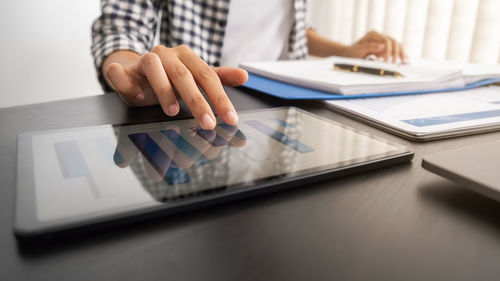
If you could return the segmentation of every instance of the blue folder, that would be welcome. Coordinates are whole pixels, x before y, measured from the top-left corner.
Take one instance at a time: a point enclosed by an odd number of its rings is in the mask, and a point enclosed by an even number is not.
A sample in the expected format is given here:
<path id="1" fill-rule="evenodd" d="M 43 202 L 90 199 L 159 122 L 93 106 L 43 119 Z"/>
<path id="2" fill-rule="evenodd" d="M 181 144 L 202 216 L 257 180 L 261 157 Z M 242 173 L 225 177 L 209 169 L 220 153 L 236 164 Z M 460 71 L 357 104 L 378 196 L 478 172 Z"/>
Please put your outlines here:
<path id="1" fill-rule="evenodd" d="M 347 99 L 360 98 L 379 97 L 390 96 L 411 95 L 433 93 L 438 93 L 465 90 L 500 82 L 500 78 L 487 79 L 468 84 L 462 87 L 450 88 L 435 90 L 408 91 L 404 92 L 393 92 L 389 93 L 385 92 L 364 94 L 348 95 L 341 95 L 299 86 L 267 78 L 262 76 L 249 73 L 249 77 L 247 82 L 242 86 L 244 87 L 277 97 L 290 100 L 332 100 Z"/>

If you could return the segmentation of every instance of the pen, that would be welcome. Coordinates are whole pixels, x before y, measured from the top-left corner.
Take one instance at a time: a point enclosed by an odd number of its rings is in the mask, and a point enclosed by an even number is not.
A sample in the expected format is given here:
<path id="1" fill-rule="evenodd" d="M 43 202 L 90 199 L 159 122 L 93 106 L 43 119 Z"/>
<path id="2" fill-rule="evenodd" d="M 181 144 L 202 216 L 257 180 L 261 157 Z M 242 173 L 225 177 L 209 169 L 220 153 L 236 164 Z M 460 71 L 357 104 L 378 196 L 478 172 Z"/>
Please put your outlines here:
<path id="1" fill-rule="evenodd" d="M 339 64 L 335 63 L 333 67 L 334 70 L 339 70 L 357 72 L 365 73 L 369 74 L 385 76 L 404 77 L 401 73 L 394 71 L 387 70 L 380 68 L 372 68 L 363 66 L 348 64 Z"/>

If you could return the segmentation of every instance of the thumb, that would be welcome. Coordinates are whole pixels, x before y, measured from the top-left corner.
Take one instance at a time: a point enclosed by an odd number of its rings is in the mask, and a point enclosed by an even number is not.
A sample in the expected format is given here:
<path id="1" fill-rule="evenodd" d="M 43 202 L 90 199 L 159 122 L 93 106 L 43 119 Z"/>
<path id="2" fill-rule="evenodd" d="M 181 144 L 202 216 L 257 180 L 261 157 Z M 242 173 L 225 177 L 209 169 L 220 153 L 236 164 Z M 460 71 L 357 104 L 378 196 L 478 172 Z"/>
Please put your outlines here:
<path id="1" fill-rule="evenodd" d="M 214 71 L 216 72 L 220 79 L 223 85 L 234 87 L 236 86 L 240 86 L 245 83 L 248 79 L 248 72 L 240 68 L 230 67 L 213 67 Z"/>

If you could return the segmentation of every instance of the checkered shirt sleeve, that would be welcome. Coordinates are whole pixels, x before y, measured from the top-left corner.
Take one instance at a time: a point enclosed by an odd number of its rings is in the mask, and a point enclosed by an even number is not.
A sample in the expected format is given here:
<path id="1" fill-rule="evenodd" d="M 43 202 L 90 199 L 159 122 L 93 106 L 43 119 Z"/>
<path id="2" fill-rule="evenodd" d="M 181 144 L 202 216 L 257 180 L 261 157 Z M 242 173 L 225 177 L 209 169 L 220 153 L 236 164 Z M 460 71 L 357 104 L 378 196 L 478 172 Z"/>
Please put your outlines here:
<path id="1" fill-rule="evenodd" d="M 168 47 L 175 47 L 182 44 L 187 45 L 209 65 L 218 66 L 220 62 L 223 42 L 229 9 L 230 0 L 101 0 L 101 16 L 95 20 L 92 26 L 92 44 L 91 49 L 99 80 L 105 90 L 110 90 L 103 78 L 101 67 L 104 60 L 108 55 L 118 50 L 129 50 L 141 54 L 149 51 L 153 46 L 158 23 L 160 27 L 159 39 L 160 43 Z M 305 14 L 306 16 L 306 0 L 294 0 L 294 24 L 290 34 L 290 41 L 288 53 L 288 59 L 304 59 L 307 54 L 307 44 Z M 161 19 L 158 17 L 161 11 Z"/>
<path id="2" fill-rule="evenodd" d="M 104 60 L 108 55 L 118 50 L 129 50 L 141 54 L 146 52 L 152 48 L 157 24 L 157 6 L 154 0 L 101 0 L 101 15 L 93 22 L 92 29 L 92 40 L 91 51 L 94 58 L 94 63 L 101 83 L 105 89 L 108 89 L 104 81 L 101 71 L 101 67 Z"/>
<path id="3" fill-rule="evenodd" d="M 229 10 L 230 0 L 168 0 L 163 7 L 163 17 L 160 32 L 160 41 L 168 47 L 174 47 L 183 44 L 188 46 L 208 64 L 214 66 L 218 66 L 220 62 L 222 48 Z"/>
<path id="4" fill-rule="evenodd" d="M 308 27 L 307 26 L 306 18 L 307 10 L 306 11 L 307 5 L 306 0 L 294 0 L 294 22 L 291 33 L 290 32 L 288 59 L 295 60 L 301 59 L 305 59 L 308 53 L 308 45 L 306 32 Z"/>

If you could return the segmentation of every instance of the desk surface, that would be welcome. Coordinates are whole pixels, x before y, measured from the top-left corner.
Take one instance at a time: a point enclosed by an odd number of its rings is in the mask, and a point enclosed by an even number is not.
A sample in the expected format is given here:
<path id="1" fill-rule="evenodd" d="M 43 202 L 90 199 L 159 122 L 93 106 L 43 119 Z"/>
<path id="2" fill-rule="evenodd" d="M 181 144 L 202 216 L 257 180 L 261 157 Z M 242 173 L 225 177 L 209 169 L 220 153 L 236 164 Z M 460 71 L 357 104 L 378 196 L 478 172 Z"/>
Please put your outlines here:
<path id="1" fill-rule="evenodd" d="M 309 185 L 286 191 L 170 217 L 107 232 L 32 248 L 18 246 L 12 232 L 15 188 L 16 135 L 25 131 L 116 123 L 166 120 L 159 107 L 127 109 L 115 95 L 108 95 L 12 108 L 0 110 L 0 271 L 0 280 L 274 280 L 497 280 L 500 273 L 500 204 L 459 187 L 455 184 L 425 171 L 420 167 L 422 156 L 428 153 L 500 139 L 500 132 L 425 143 L 413 143 L 370 127 L 329 110 L 316 103 L 282 101 L 251 92 L 227 88 L 228 93 L 239 111 L 274 106 L 294 105 L 331 119 L 411 147 L 416 153 L 412 163 L 377 170 L 367 173 Z"/>

